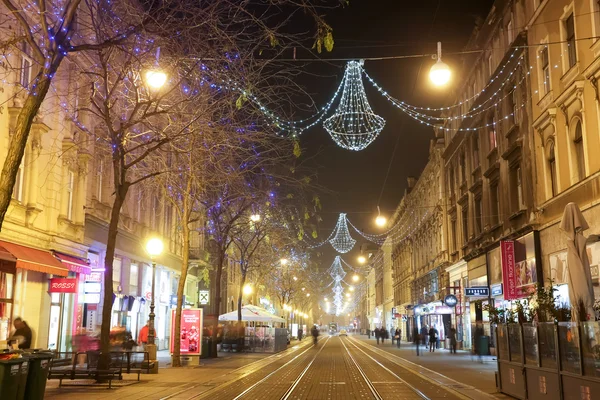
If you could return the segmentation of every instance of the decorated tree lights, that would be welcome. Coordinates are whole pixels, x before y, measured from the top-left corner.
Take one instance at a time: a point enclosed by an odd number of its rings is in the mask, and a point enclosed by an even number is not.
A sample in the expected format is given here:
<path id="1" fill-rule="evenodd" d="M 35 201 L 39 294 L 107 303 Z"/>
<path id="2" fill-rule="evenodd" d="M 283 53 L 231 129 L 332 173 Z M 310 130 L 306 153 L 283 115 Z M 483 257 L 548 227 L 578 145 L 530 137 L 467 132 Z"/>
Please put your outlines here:
<path id="1" fill-rule="evenodd" d="M 377 115 L 373 112 L 367 99 L 362 80 L 362 66 L 364 62 L 362 61 L 351 61 L 347 64 L 344 77 L 344 84 L 340 102 L 337 109 L 333 115 L 325 120 L 323 125 L 334 141 L 341 147 L 350 150 L 359 151 L 364 149 L 373 142 L 383 129 L 385 125 L 385 121 L 381 116 Z"/>

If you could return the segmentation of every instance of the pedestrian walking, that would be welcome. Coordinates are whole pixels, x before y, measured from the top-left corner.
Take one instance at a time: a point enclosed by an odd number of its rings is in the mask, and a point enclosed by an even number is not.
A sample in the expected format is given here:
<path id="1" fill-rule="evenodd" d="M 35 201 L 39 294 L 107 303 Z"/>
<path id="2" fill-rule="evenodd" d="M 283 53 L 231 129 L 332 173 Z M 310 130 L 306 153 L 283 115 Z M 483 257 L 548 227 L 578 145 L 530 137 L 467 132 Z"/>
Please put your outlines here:
<path id="1" fill-rule="evenodd" d="M 385 344 L 385 339 L 387 339 L 389 338 L 389 334 L 386 328 L 382 328 L 382 344 Z"/>
<path id="2" fill-rule="evenodd" d="M 300 329 L 298 329 L 298 340 L 301 341 L 303 336 L 303 331 L 300 327 Z"/>
<path id="3" fill-rule="evenodd" d="M 450 352 L 456 354 L 457 343 L 456 334 L 456 329 L 453 327 L 451 327 L 450 332 L 448 336 L 450 340 Z"/>
<path id="4" fill-rule="evenodd" d="M 481 325 L 477 325 L 476 327 L 475 334 L 475 340 L 474 347 L 478 360 L 478 362 L 483 363 L 482 354 L 483 354 L 483 350 L 481 347 L 482 336 L 484 335 L 483 327 Z"/>
<path id="5" fill-rule="evenodd" d="M 401 329 L 397 329 L 395 333 L 395 337 L 398 349 L 400 348 L 401 334 Z"/>
<path id="6" fill-rule="evenodd" d="M 425 349 L 427 349 L 428 341 L 428 327 L 429 326 L 425 325 L 421 328 L 420 334 L 421 336 L 420 340 L 422 344 L 423 344 Z"/>
<path id="7" fill-rule="evenodd" d="M 419 352 L 420 340 L 421 336 L 417 327 L 415 326 L 413 330 L 413 340 L 415 345 L 416 351 L 417 356 L 419 356 Z"/>
<path id="8" fill-rule="evenodd" d="M 438 337 L 438 333 L 437 329 L 433 326 L 432 326 L 429 331 L 429 351 L 431 352 L 435 352 L 435 348 L 437 341 Z"/>
<path id="9" fill-rule="evenodd" d="M 377 341 L 377 344 L 379 344 L 380 338 L 380 330 L 377 326 L 374 331 L 375 337 Z"/>
<path id="10" fill-rule="evenodd" d="M 394 328 L 393 327 L 391 331 L 391 335 L 392 347 L 394 344 L 396 332 L 396 329 Z"/>

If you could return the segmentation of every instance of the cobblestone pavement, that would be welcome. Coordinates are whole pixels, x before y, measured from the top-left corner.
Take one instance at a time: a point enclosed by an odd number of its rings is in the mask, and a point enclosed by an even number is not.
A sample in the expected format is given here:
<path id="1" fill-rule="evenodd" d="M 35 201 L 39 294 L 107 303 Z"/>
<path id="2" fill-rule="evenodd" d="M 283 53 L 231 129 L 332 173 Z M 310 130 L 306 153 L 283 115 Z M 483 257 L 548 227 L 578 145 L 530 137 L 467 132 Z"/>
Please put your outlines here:
<path id="1" fill-rule="evenodd" d="M 289 400 L 383 399 L 480 400 L 495 399 L 491 395 L 400 357 L 387 349 L 379 348 L 357 337 L 324 336 L 315 347 L 309 339 L 277 355 L 238 354 L 226 359 L 209 360 L 203 366 L 192 368 L 165 368 L 157 375 L 142 375 L 142 382 L 133 384 L 131 378 L 116 385 L 116 389 L 80 387 L 60 388 L 49 386 L 46 399 L 141 399 L 190 400 L 194 399 L 227 400 L 247 399 L 266 400 L 284 399 Z"/>

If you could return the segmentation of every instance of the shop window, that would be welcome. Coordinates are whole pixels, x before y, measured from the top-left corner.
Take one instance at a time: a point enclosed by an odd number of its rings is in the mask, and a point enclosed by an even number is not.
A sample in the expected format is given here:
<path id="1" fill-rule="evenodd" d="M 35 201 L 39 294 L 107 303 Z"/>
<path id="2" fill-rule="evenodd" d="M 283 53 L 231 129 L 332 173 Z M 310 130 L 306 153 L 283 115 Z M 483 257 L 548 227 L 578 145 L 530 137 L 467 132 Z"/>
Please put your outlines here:
<path id="1" fill-rule="evenodd" d="M 572 12 L 563 22 L 563 27 L 564 31 L 567 57 L 568 65 L 569 70 L 577 63 L 576 48 L 575 30 L 574 23 L 574 16 Z"/>
<path id="2" fill-rule="evenodd" d="M 118 287 L 120 286 L 121 282 L 121 278 L 122 260 L 119 258 L 114 258 L 113 263 L 113 290 L 115 293 L 118 292 Z"/>
<path id="3" fill-rule="evenodd" d="M 6 265 L 4 261 L 0 261 L 0 341 L 4 341 L 8 339 L 13 328 L 12 323 L 13 300 L 15 280 L 15 272 L 14 263 L 12 266 Z"/>
<path id="4" fill-rule="evenodd" d="M 139 269 L 138 264 L 132 263 L 130 266 L 129 282 L 130 288 L 129 294 L 132 295 L 138 295 L 138 287 L 139 273 Z"/>
<path id="5" fill-rule="evenodd" d="M 574 136 L 573 141 L 575 160 L 577 171 L 577 181 L 580 181 L 586 178 L 584 148 L 582 132 L 582 123 L 578 120 L 576 124 Z"/>

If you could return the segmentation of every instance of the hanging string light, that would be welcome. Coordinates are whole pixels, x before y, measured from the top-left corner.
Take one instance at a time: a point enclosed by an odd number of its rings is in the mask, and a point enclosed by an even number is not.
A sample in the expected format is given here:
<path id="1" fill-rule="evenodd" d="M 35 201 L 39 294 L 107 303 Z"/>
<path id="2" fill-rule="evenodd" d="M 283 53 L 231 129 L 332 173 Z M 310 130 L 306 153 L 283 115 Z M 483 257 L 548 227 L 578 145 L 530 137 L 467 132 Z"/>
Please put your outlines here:
<path id="1" fill-rule="evenodd" d="M 349 61 L 346 67 L 342 95 L 336 112 L 322 124 L 332 138 L 340 147 L 351 150 L 358 151 L 365 149 L 368 145 L 372 143 L 382 130 L 385 125 L 385 121 L 381 116 L 374 114 L 367 99 L 362 80 L 362 61 Z"/>
<path id="2" fill-rule="evenodd" d="M 333 237 L 329 241 L 333 248 L 340 253 L 346 253 L 350 251 L 354 246 L 356 242 L 350 235 L 347 223 L 346 213 L 341 213 L 338 218 L 337 224 L 333 233 Z"/>

